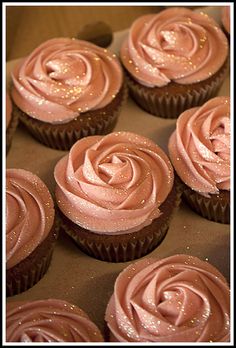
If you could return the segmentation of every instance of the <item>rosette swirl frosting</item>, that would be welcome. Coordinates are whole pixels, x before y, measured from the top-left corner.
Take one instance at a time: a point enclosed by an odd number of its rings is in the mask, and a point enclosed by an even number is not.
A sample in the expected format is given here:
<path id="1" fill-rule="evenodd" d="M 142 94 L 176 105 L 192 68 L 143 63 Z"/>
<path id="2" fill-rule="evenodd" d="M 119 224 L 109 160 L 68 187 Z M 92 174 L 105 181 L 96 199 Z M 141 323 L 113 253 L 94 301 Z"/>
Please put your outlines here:
<path id="1" fill-rule="evenodd" d="M 9 125 L 12 117 L 12 104 L 8 93 L 6 93 L 6 127 L 7 129 Z"/>
<path id="2" fill-rule="evenodd" d="M 32 117 L 48 123 L 65 123 L 77 117 L 82 112 L 103 108 L 112 101 L 121 88 L 123 76 L 121 67 L 115 55 L 108 51 L 88 42 L 76 39 L 62 38 L 55 38 L 45 42 L 38 47 L 26 58 L 21 61 L 15 68 L 12 74 L 13 84 L 12 96 L 15 103 L 20 109 Z"/>
<path id="3" fill-rule="evenodd" d="M 121 272 L 116 280 L 113 294 L 108 304 L 105 317 L 110 331 L 110 340 L 122 342 L 211 342 L 229 341 L 230 297 L 230 290 L 222 274 L 210 264 L 195 257 L 186 255 L 174 255 L 161 260 L 151 259 L 144 259 L 129 266 Z"/>
<path id="4" fill-rule="evenodd" d="M 28 302 L 12 302 L 7 304 L 6 323 L 6 341 L 11 342 L 102 342 L 103 338 L 98 328 L 89 318 L 86 313 L 76 306 L 64 301 L 56 299 L 50 299 L 46 300 L 40 300 Z"/>
<path id="5" fill-rule="evenodd" d="M 228 32 L 226 33 L 230 33 L 230 7 L 228 6 L 224 6 L 221 11 L 221 20 L 225 30 Z"/>
<path id="6" fill-rule="evenodd" d="M 177 120 L 176 125 L 176 129 L 171 136 L 169 142 L 169 152 L 171 160 L 176 171 L 179 176 L 185 184 L 203 195 L 216 194 L 221 190 L 230 190 L 230 97 L 219 96 L 212 99 L 205 103 L 203 106 L 190 109 L 182 113 Z"/>
<path id="7" fill-rule="evenodd" d="M 197 13 L 185 8 L 170 8 L 157 14 L 147 15 L 141 17 L 136 20 L 131 27 L 128 38 L 123 44 L 121 48 L 121 59 L 125 67 L 138 82 L 149 87 L 162 87 L 173 81 L 180 84 L 190 84 L 205 80 L 218 71 L 222 66 L 226 60 L 228 53 L 228 43 L 226 37 L 215 21 L 203 12 Z"/>
<path id="8" fill-rule="evenodd" d="M 9 269 L 13 267 L 32 253 L 35 249 L 48 235 L 53 225 L 55 212 L 52 198 L 45 184 L 35 175 L 28 171 L 21 169 L 7 169 L 6 174 L 6 268 Z"/>
<path id="9" fill-rule="evenodd" d="M 86 229 L 97 233 L 118 234 L 136 231 L 149 224 L 161 214 L 159 207 L 171 191 L 173 184 L 173 168 L 167 156 L 154 142 L 142 136 L 128 132 L 115 132 L 105 136 L 92 136 L 79 140 L 71 149 L 68 155 L 61 159 L 56 166 L 54 174 L 57 185 L 55 194 L 59 208 L 70 220 Z"/>

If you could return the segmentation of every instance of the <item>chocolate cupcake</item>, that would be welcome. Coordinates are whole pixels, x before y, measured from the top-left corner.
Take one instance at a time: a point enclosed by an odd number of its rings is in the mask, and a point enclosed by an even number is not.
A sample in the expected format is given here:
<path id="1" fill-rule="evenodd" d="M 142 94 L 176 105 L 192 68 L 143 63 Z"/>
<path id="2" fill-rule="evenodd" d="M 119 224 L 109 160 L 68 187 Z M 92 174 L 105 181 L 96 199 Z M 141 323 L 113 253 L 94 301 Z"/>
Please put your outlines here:
<path id="1" fill-rule="evenodd" d="M 41 342 L 45 343 L 48 342 L 104 342 L 103 338 L 98 328 L 89 318 L 85 312 L 78 307 L 66 301 L 57 299 L 49 299 L 43 300 L 17 302 L 13 302 L 7 303 L 6 312 L 6 342 Z"/>
<path id="2" fill-rule="evenodd" d="M 7 169 L 6 174 L 6 293 L 8 297 L 24 291 L 36 284 L 43 276 L 49 267 L 58 230 L 54 220 L 55 214 L 53 201 L 47 188 L 43 182 L 35 175 L 22 169 Z"/>
<path id="3" fill-rule="evenodd" d="M 85 41 L 66 38 L 56 38 L 44 42 L 16 66 L 12 74 L 12 97 L 15 105 L 14 112 L 18 114 L 20 119 L 35 138 L 45 145 L 56 149 L 67 150 L 72 146 L 75 141 L 85 136 L 99 134 L 108 134 L 114 127 L 126 96 L 126 90 L 124 85 L 122 69 L 116 56 L 107 50 Z"/>
<path id="4" fill-rule="evenodd" d="M 18 118 L 17 115 L 13 115 L 12 110 L 12 103 L 8 93 L 6 93 L 6 152 L 7 154 L 11 146 L 13 136 L 17 127 L 18 122 Z"/>
<path id="5" fill-rule="evenodd" d="M 225 35 L 216 22 L 206 14 L 202 12 L 198 13 L 182 7 L 165 9 L 157 14 L 146 15 L 139 18 L 132 25 L 127 38 L 121 47 L 120 56 L 125 71 L 130 94 L 141 108 L 154 115 L 165 118 L 176 118 L 185 110 L 192 107 L 201 105 L 212 97 L 216 96 L 224 80 L 227 71 L 228 41 Z"/>
<path id="6" fill-rule="evenodd" d="M 206 218 L 213 221 L 228 224 L 230 221 L 230 98 L 222 96 L 213 98 L 200 107 L 192 108 L 181 114 L 176 123 L 176 129 L 171 136 L 169 140 L 169 152 L 170 158 L 181 183 L 182 196 L 194 211 Z"/>
<path id="7" fill-rule="evenodd" d="M 56 188 L 55 195 L 57 204 L 59 208 L 62 228 L 72 237 L 83 251 L 91 256 L 105 261 L 122 262 L 140 257 L 150 252 L 162 241 L 166 234 L 175 208 L 179 202 L 179 196 L 174 185 L 174 178 L 173 169 L 167 156 L 154 142 L 142 136 L 128 132 L 115 132 L 105 136 L 91 136 L 80 140 L 74 144 L 69 153 L 58 162 L 55 168 L 54 175 L 56 182 Z"/>
<path id="8" fill-rule="evenodd" d="M 114 342 L 228 342 L 230 338 L 230 292 L 229 287 L 223 275 L 212 265 L 195 257 L 187 255 L 174 255 L 163 259 L 145 258 L 125 268 L 116 279 L 113 294 L 107 306 L 105 317 L 109 331 L 109 341 Z"/>

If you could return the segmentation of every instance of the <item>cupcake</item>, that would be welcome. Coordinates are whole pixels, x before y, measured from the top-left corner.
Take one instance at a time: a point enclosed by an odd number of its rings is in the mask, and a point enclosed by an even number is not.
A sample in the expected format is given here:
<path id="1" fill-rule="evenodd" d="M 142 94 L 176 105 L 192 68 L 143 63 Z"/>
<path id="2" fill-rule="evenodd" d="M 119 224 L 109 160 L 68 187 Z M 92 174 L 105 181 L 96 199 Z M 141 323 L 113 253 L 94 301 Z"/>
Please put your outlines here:
<path id="1" fill-rule="evenodd" d="M 225 33 L 228 38 L 230 37 L 230 6 L 223 6 L 221 10 L 221 21 L 223 29 Z"/>
<path id="2" fill-rule="evenodd" d="M 209 99 L 217 95 L 227 72 L 228 40 L 216 22 L 205 13 L 198 13 L 186 8 L 179 7 L 164 10 L 159 13 L 142 16 L 135 21 L 131 27 L 128 37 L 121 46 L 120 57 L 126 73 L 127 82 L 131 95 L 141 108 L 154 115 L 165 118 L 176 118 L 185 110 L 191 107 L 200 106 Z"/>
<path id="3" fill-rule="evenodd" d="M 18 119 L 17 115 L 14 115 L 13 117 L 12 108 L 12 103 L 8 93 L 6 93 L 6 152 L 8 153 L 9 150 L 11 145 L 13 136 L 18 124 Z"/>
<path id="4" fill-rule="evenodd" d="M 181 114 L 176 123 L 176 129 L 171 136 L 169 140 L 169 154 L 173 165 L 182 185 L 183 197 L 195 212 L 212 221 L 229 224 L 230 220 L 230 98 L 225 96 L 213 98 L 200 107 L 192 108 Z"/>
<path id="5" fill-rule="evenodd" d="M 42 300 L 19 302 L 13 302 L 7 303 L 6 312 L 6 341 L 9 342 L 63 342 L 104 342 L 103 338 L 98 328 L 89 318 L 85 312 L 76 306 L 63 300 L 55 299 L 48 299 L 46 300 Z"/>
<path id="6" fill-rule="evenodd" d="M 54 245 L 57 235 L 57 228 L 54 219 L 55 214 L 53 201 L 47 188 L 43 182 L 35 175 L 23 169 L 7 169 L 6 172 L 6 292 L 8 297 L 24 291 L 31 287 L 41 279 L 48 269 L 51 259 Z"/>
<path id="7" fill-rule="evenodd" d="M 185 255 L 174 255 L 163 259 L 146 258 L 130 265 L 122 271 L 115 281 L 114 292 L 107 306 L 105 318 L 109 332 L 110 342 L 228 342 L 230 338 L 230 291 L 224 276 L 212 265 L 196 257 Z"/>
<path id="8" fill-rule="evenodd" d="M 164 238 L 168 229 L 170 220 L 179 201 L 179 197 L 174 184 L 173 168 L 166 154 L 152 141 L 142 136 L 125 131 L 111 133 L 105 136 L 92 136 L 84 138 L 76 142 L 67 155 L 60 160 L 55 167 L 54 174 L 56 184 L 55 195 L 60 214 L 61 225 L 65 232 L 70 235 L 84 252 L 101 260 L 116 262 L 123 262 L 143 256 L 153 250 Z"/>
<path id="9" fill-rule="evenodd" d="M 14 103 L 14 110 L 33 136 L 39 141 L 49 147 L 62 150 L 67 150 L 79 139 L 85 136 L 109 133 L 114 127 L 126 94 L 124 85 L 122 68 L 116 56 L 107 50 L 85 41 L 66 38 L 56 38 L 44 42 L 18 64 L 12 72 L 12 96 Z"/>

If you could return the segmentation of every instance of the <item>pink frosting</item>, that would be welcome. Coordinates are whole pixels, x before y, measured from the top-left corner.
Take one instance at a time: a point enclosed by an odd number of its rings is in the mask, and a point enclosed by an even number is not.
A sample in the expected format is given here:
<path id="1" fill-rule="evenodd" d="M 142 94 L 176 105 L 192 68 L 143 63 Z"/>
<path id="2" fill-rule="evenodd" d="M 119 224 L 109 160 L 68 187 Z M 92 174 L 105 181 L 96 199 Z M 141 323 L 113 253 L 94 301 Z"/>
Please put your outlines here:
<path id="1" fill-rule="evenodd" d="M 47 236 L 52 227 L 54 220 L 54 205 L 50 194 L 44 183 L 35 175 L 23 169 L 7 169 L 6 174 L 6 268 L 9 269 L 13 267 L 32 253 L 35 249 Z"/>
<path id="2" fill-rule="evenodd" d="M 210 264 L 195 257 L 186 255 L 174 255 L 161 260 L 147 258 L 130 265 L 122 271 L 116 280 L 113 294 L 107 306 L 105 318 L 111 333 L 111 341 L 130 342 L 222 342 L 229 341 L 230 315 L 230 291 L 226 281 L 220 272 Z"/>
<path id="3" fill-rule="evenodd" d="M 13 83 L 12 96 L 15 103 L 20 109 L 32 117 L 48 123 L 65 123 L 70 121 L 79 116 L 81 112 L 102 108 L 109 104 L 119 91 L 121 87 L 123 78 L 121 67 L 115 55 L 108 51 L 88 42 L 80 40 L 65 38 L 55 38 L 45 42 L 35 49 L 27 58 L 22 60 L 15 68 L 12 74 Z"/>
<path id="4" fill-rule="evenodd" d="M 230 33 L 230 7 L 228 6 L 224 6 L 221 11 L 221 20 L 225 30 L 229 33 Z"/>
<path id="5" fill-rule="evenodd" d="M 129 35 L 121 47 L 121 59 L 125 67 L 138 82 L 149 87 L 162 87 L 173 81 L 180 84 L 190 84 L 205 80 L 220 69 L 226 60 L 228 53 L 228 41 L 224 34 L 215 21 L 203 12 L 197 13 L 185 8 L 169 8 L 157 14 L 146 15 L 139 18 L 135 21 L 131 27 Z"/>
<path id="6" fill-rule="evenodd" d="M 177 120 L 176 125 L 176 129 L 171 136 L 169 142 L 169 152 L 171 160 L 176 171 L 179 176 L 185 184 L 194 190 L 206 196 L 219 193 L 219 190 L 230 190 L 230 97 L 219 96 L 212 99 L 205 103 L 203 106 L 190 109 L 182 113 Z"/>
<path id="7" fill-rule="evenodd" d="M 11 342 L 102 342 L 103 338 L 98 328 L 80 308 L 65 301 L 54 299 L 50 299 L 46 300 L 40 300 L 28 302 L 12 302 L 7 304 L 6 327 L 6 341 Z"/>
<path id="8" fill-rule="evenodd" d="M 54 176 L 57 184 L 55 193 L 58 205 L 63 214 L 75 223 L 89 230 L 97 233 L 118 234 L 136 231 L 149 224 L 161 214 L 159 207 L 171 191 L 173 184 L 173 169 L 169 160 L 163 151 L 152 141 L 142 136 L 128 132 L 116 132 L 105 136 L 91 136 L 77 141 L 68 154 L 59 161 L 55 168 Z"/>
<path id="9" fill-rule="evenodd" d="M 12 117 L 12 104 L 9 96 L 7 92 L 6 94 L 6 127 L 7 129 L 9 125 Z"/>

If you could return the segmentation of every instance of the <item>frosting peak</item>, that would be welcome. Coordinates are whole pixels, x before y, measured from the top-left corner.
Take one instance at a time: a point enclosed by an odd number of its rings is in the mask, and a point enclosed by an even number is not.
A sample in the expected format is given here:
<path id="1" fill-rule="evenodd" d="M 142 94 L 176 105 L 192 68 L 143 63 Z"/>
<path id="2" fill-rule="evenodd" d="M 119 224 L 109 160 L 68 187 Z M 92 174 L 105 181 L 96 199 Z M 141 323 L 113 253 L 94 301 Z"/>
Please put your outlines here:
<path id="1" fill-rule="evenodd" d="M 12 302 L 7 304 L 6 331 L 6 341 L 11 342 L 102 342 L 103 338 L 99 330 L 93 322 L 89 318 L 86 313 L 76 306 L 64 301 L 56 299 L 49 299 L 47 300 L 40 300 L 28 302 Z"/>
<path id="2" fill-rule="evenodd" d="M 12 74 L 13 83 L 12 96 L 15 103 L 20 109 L 32 117 L 48 123 L 66 123 L 77 117 L 82 112 L 102 108 L 111 102 L 120 89 L 123 81 L 122 69 L 115 55 L 108 51 L 89 42 L 75 39 L 63 38 L 54 38 L 43 43 L 38 47 L 26 58 L 21 61 L 15 68 Z"/>
<path id="3" fill-rule="evenodd" d="M 222 31 L 214 20 L 202 12 L 197 13 L 185 8 L 170 8 L 153 15 L 146 15 L 139 18 L 135 21 L 131 27 L 128 38 L 123 44 L 121 48 L 121 59 L 125 67 L 138 82 L 149 87 L 162 87 L 173 81 L 180 84 L 190 84 L 205 80 L 220 69 L 226 60 L 228 53 L 228 44 L 227 39 Z"/>
<path id="4" fill-rule="evenodd" d="M 105 319 L 110 330 L 110 340 L 122 342 L 224 342 L 229 341 L 230 293 L 227 283 L 222 274 L 210 264 L 192 256 L 184 255 L 174 255 L 161 260 L 151 259 L 146 258 L 130 265 L 122 271 L 116 280 L 113 293 L 106 310 Z"/>
<path id="5" fill-rule="evenodd" d="M 169 152 L 171 160 L 176 171 L 179 176 L 185 184 L 194 190 L 204 195 L 212 194 L 216 194 L 221 190 L 230 190 L 230 98 L 222 96 L 211 99 L 202 106 L 190 109 L 182 113 L 177 120 L 176 129 L 171 136 L 169 142 Z"/>
<path id="6" fill-rule="evenodd" d="M 6 174 L 6 255 L 7 269 L 11 268 L 31 254 L 42 241 L 46 238 L 52 227 L 55 213 L 53 201 L 47 188 L 43 182 L 35 175 L 23 169 L 7 169 Z"/>
<path id="7" fill-rule="evenodd" d="M 128 132 L 116 132 L 103 136 L 91 136 L 77 141 L 66 156 L 59 161 L 55 168 L 54 174 L 56 182 L 56 197 L 59 208 L 73 222 L 91 231 L 112 234 L 136 231 L 149 224 L 161 214 L 159 207 L 171 191 L 173 184 L 173 169 L 165 153 L 152 141 L 139 135 Z"/>

